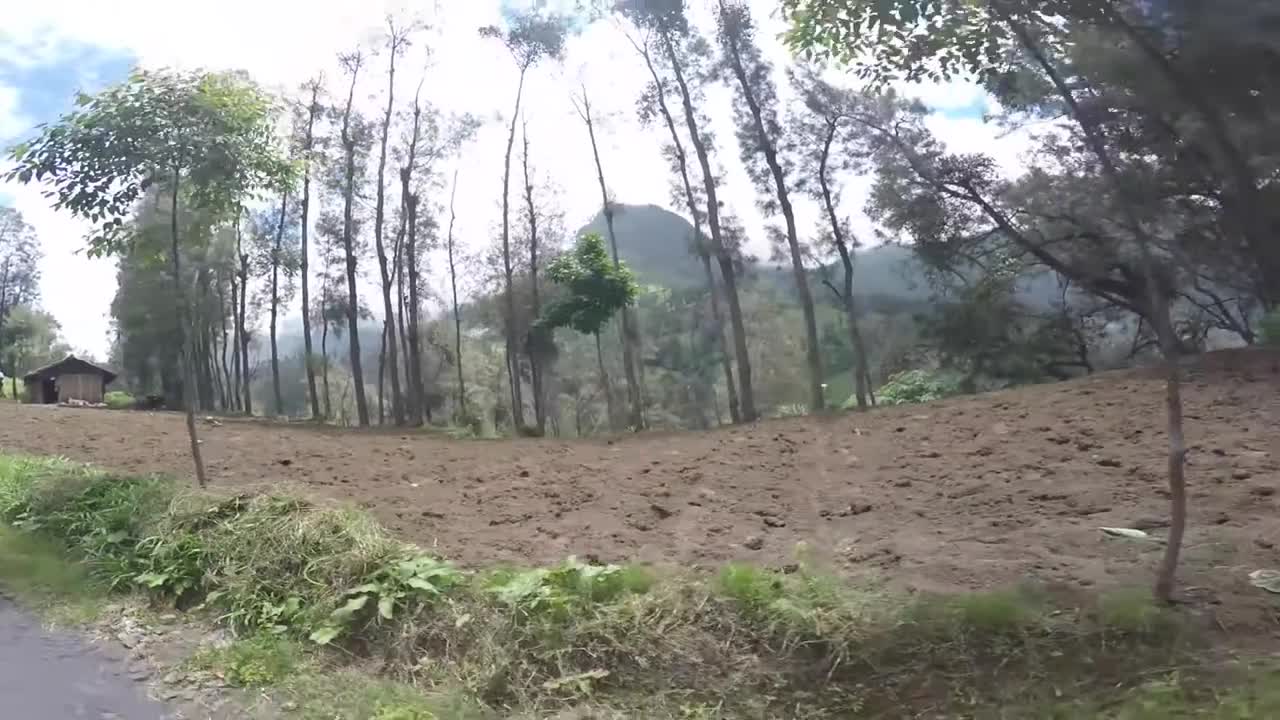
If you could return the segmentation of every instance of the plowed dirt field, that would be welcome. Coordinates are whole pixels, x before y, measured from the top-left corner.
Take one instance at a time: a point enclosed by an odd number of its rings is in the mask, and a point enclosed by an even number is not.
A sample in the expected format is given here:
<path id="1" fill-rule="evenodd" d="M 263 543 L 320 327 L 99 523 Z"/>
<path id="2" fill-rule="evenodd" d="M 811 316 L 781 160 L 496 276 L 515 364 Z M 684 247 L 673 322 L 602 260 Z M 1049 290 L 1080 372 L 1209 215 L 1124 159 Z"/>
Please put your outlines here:
<path id="1" fill-rule="evenodd" d="M 403 431 L 353 431 L 230 419 L 201 423 L 205 459 L 213 485 L 234 488 L 286 485 L 362 505 L 401 536 L 467 565 L 496 562 L 554 561 L 570 554 L 591 558 L 712 566 L 733 559 L 781 565 L 791 562 L 800 541 L 841 573 L 873 575 L 903 587 L 942 589 L 1006 584 L 1027 578 L 1078 585 L 1146 584 L 1162 550 L 1159 542 L 1107 538 L 1099 526 L 1142 528 L 1158 538 L 1167 524 L 1163 380 L 1152 371 L 1124 371 L 1071 382 L 835 417 L 780 420 L 704 433 L 650 434 L 596 441 L 521 440 L 457 441 Z M 1185 391 L 1190 513 L 1184 583 L 1208 598 L 1271 601 L 1245 577 L 1253 569 L 1280 565 L 1280 355 L 1239 351 L 1206 356 L 1187 372 Z M 124 471 L 191 475 L 181 414 L 0 405 L 0 451 L 60 455 Z"/>

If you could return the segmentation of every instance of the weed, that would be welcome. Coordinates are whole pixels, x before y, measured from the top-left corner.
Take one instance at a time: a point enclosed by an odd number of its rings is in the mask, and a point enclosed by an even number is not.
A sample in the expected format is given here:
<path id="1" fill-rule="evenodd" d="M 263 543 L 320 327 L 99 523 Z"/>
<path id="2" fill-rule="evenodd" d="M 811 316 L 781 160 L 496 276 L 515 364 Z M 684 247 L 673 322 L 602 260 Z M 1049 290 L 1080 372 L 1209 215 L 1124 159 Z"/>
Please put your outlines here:
<path id="1" fill-rule="evenodd" d="M 241 687 L 264 687 L 278 684 L 290 676 L 299 668 L 301 655 L 299 649 L 290 641 L 278 635 L 261 634 L 234 641 L 226 647 L 203 650 L 192 659 L 191 664 L 197 668 L 217 672 L 230 684 Z"/>

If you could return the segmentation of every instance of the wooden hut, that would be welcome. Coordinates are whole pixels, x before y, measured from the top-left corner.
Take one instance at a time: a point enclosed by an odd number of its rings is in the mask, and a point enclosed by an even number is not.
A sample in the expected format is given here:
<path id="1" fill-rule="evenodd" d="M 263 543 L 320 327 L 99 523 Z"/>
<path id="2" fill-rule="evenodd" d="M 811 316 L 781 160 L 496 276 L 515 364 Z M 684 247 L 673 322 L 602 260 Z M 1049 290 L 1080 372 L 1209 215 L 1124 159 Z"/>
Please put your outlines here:
<path id="1" fill-rule="evenodd" d="M 114 372 L 69 354 L 62 360 L 32 371 L 24 376 L 26 402 L 34 404 L 51 404 L 76 400 L 95 404 L 104 402 L 106 386 L 117 377 Z"/>

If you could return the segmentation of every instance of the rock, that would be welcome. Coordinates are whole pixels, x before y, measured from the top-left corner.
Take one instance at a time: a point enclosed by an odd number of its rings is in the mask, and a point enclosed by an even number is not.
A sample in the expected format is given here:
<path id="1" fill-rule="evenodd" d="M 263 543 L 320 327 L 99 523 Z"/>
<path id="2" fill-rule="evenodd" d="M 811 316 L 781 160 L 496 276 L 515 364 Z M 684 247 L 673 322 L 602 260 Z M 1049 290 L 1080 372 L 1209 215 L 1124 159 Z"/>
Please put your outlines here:
<path id="1" fill-rule="evenodd" d="M 1269 486 L 1256 486 L 1251 489 L 1251 494 L 1258 497 L 1270 497 L 1276 494 L 1276 488 Z"/>
<path id="2" fill-rule="evenodd" d="M 161 682 L 171 685 L 177 684 L 182 682 L 186 679 L 182 674 L 176 671 L 172 671 L 163 676 Z"/>
<path id="3" fill-rule="evenodd" d="M 116 634 L 116 639 L 126 648 L 132 649 L 135 648 L 143 642 L 142 637 L 138 634 L 123 631 Z"/>
<path id="4" fill-rule="evenodd" d="M 1142 518 L 1131 524 L 1132 528 L 1145 531 L 1168 527 L 1169 523 L 1167 519 L 1151 517 Z"/>
<path id="5" fill-rule="evenodd" d="M 1269 550 L 1275 548 L 1275 543 L 1271 541 L 1260 538 L 1253 540 L 1257 546 L 1263 549 Z"/>
<path id="6" fill-rule="evenodd" d="M 1231 474 L 1232 479 L 1237 480 L 1247 480 L 1251 478 L 1252 474 L 1250 471 L 1242 469 L 1236 469 Z"/>
<path id="7" fill-rule="evenodd" d="M 660 519 L 666 519 L 670 517 L 674 514 L 674 512 L 661 505 L 655 503 L 651 503 L 650 508 Z"/>
<path id="8" fill-rule="evenodd" d="M 1122 466 L 1122 464 L 1119 460 L 1112 458 L 1101 457 L 1094 454 L 1093 459 L 1096 464 L 1102 467 L 1114 468 L 1118 468 Z"/>
<path id="9" fill-rule="evenodd" d="M 763 548 L 764 544 L 764 540 L 759 536 L 749 536 L 743 543 L 744 547 L 750 550 L 759 550 Z"/>
<path id="10" fill-rule="evenodd" d="M 288 712 L 292 712 L 298 709 L 298 703 L 291 701 L 286 701 L 280 705 L 281 710 Z"/>
<path id="11" fill-rule="evenodd" d="M 762 519 L 765 525 L 772 528 L 782 528 L 786 526 L 786 522 L 778 518 L 770 516 L 767 516 Z"/>

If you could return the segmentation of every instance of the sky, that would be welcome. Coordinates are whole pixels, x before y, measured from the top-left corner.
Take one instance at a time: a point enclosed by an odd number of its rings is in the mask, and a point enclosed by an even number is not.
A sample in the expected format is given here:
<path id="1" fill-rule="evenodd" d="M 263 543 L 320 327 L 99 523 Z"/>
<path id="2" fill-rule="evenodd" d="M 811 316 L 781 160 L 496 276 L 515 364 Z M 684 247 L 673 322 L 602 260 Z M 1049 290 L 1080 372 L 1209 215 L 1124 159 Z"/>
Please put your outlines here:
<path id="1" fill-rule="evenodd" d="M 7 4 L 0 32 L 0 148 L 31 136 L 37 123 L 52 121 L 69 109 L 76 91 L 92 92 L 125 77 L 132 66 L 246 70 L 267 87 L 287 94 L 320 72 L 335 95 L 343 91 L 336 53 L 376 45 L 387 16 L 424 19 L 431 27 L 400 63 L 397 97 L 406 100 L 422 80 L 424 97 L 446 112 L 472 113 L 484 122 L 479 134 L 447 168 L 459 170 L 457 238 L 474 250 L 492 241 L 500 215 L 502 155 L 518 75 L 503 46 L 479 36 L 477 28 L 501 21 L 501 2 L 520 4 L 531 0 L 254 0 L 205 2 L 162 0 L 47 0 Z M 569 230 L 585 225 L 599 209 L 600 195 L 585 129 L 570 100 L 572 91 L 585 86 L 598 113 L 600 152 L 611 194 L 616 202 L 659 205 L 684 214 L 669 201 L 669 171 L 659 153 L 664 130 L 640 127 L 634 108 L 648 74 L 618 25 L 600 21 L 570 40 L 565 61 L 537 69 L 528 80 L 525 109 L 536 175 L 553 183 Z M 64 337 L 79 351 L 105 360 L 109 344 L 109 306 L 116 287 L 113 261 L 84 257 L 85 223 L 51 208 L 40 187 L 0 182 L 0 202 L 15 206 L 35 229 L 43 245 L 42 305 L 60 321 Z M 991 153 L 1010 174 L 1017 172 L 1026 137 L 1005 137 L 982 117 L 992 103 L 980 87 L 962 82 L 902 87 L 935 110 L 928 123 L 937 136 L 955 151 Z M 778 219 L 762 217 L 756 208 L 757 194 L 741 168 L 733 140 L 728 88 L 710 92 L 707 107 L 723 149 L 718 156 L 728 172 L 722 198 L 745 223 L 754 253 L 767 258 L 765 227 Z M 776 37 L 784 28 L 774 15 L 777 0 L 752 0 L 764 50 L 780 72 L 789 57 Z M 373 115 L 386 103 L 385 57 L 375 57 L 357 91 L 358 105 Z M 859 234 L 869 237 L 871 226 L 861 212 L 869 181 L 851 177 L 844 207 Z M 802 232 L 817 225 L 817 208 L 802 200 L 796 207 Z M 364 263 L 363 297 L 376 299 L 374 262 Z M 706 0 L 689 0 L 697 20 L 709 18 Z"/>

